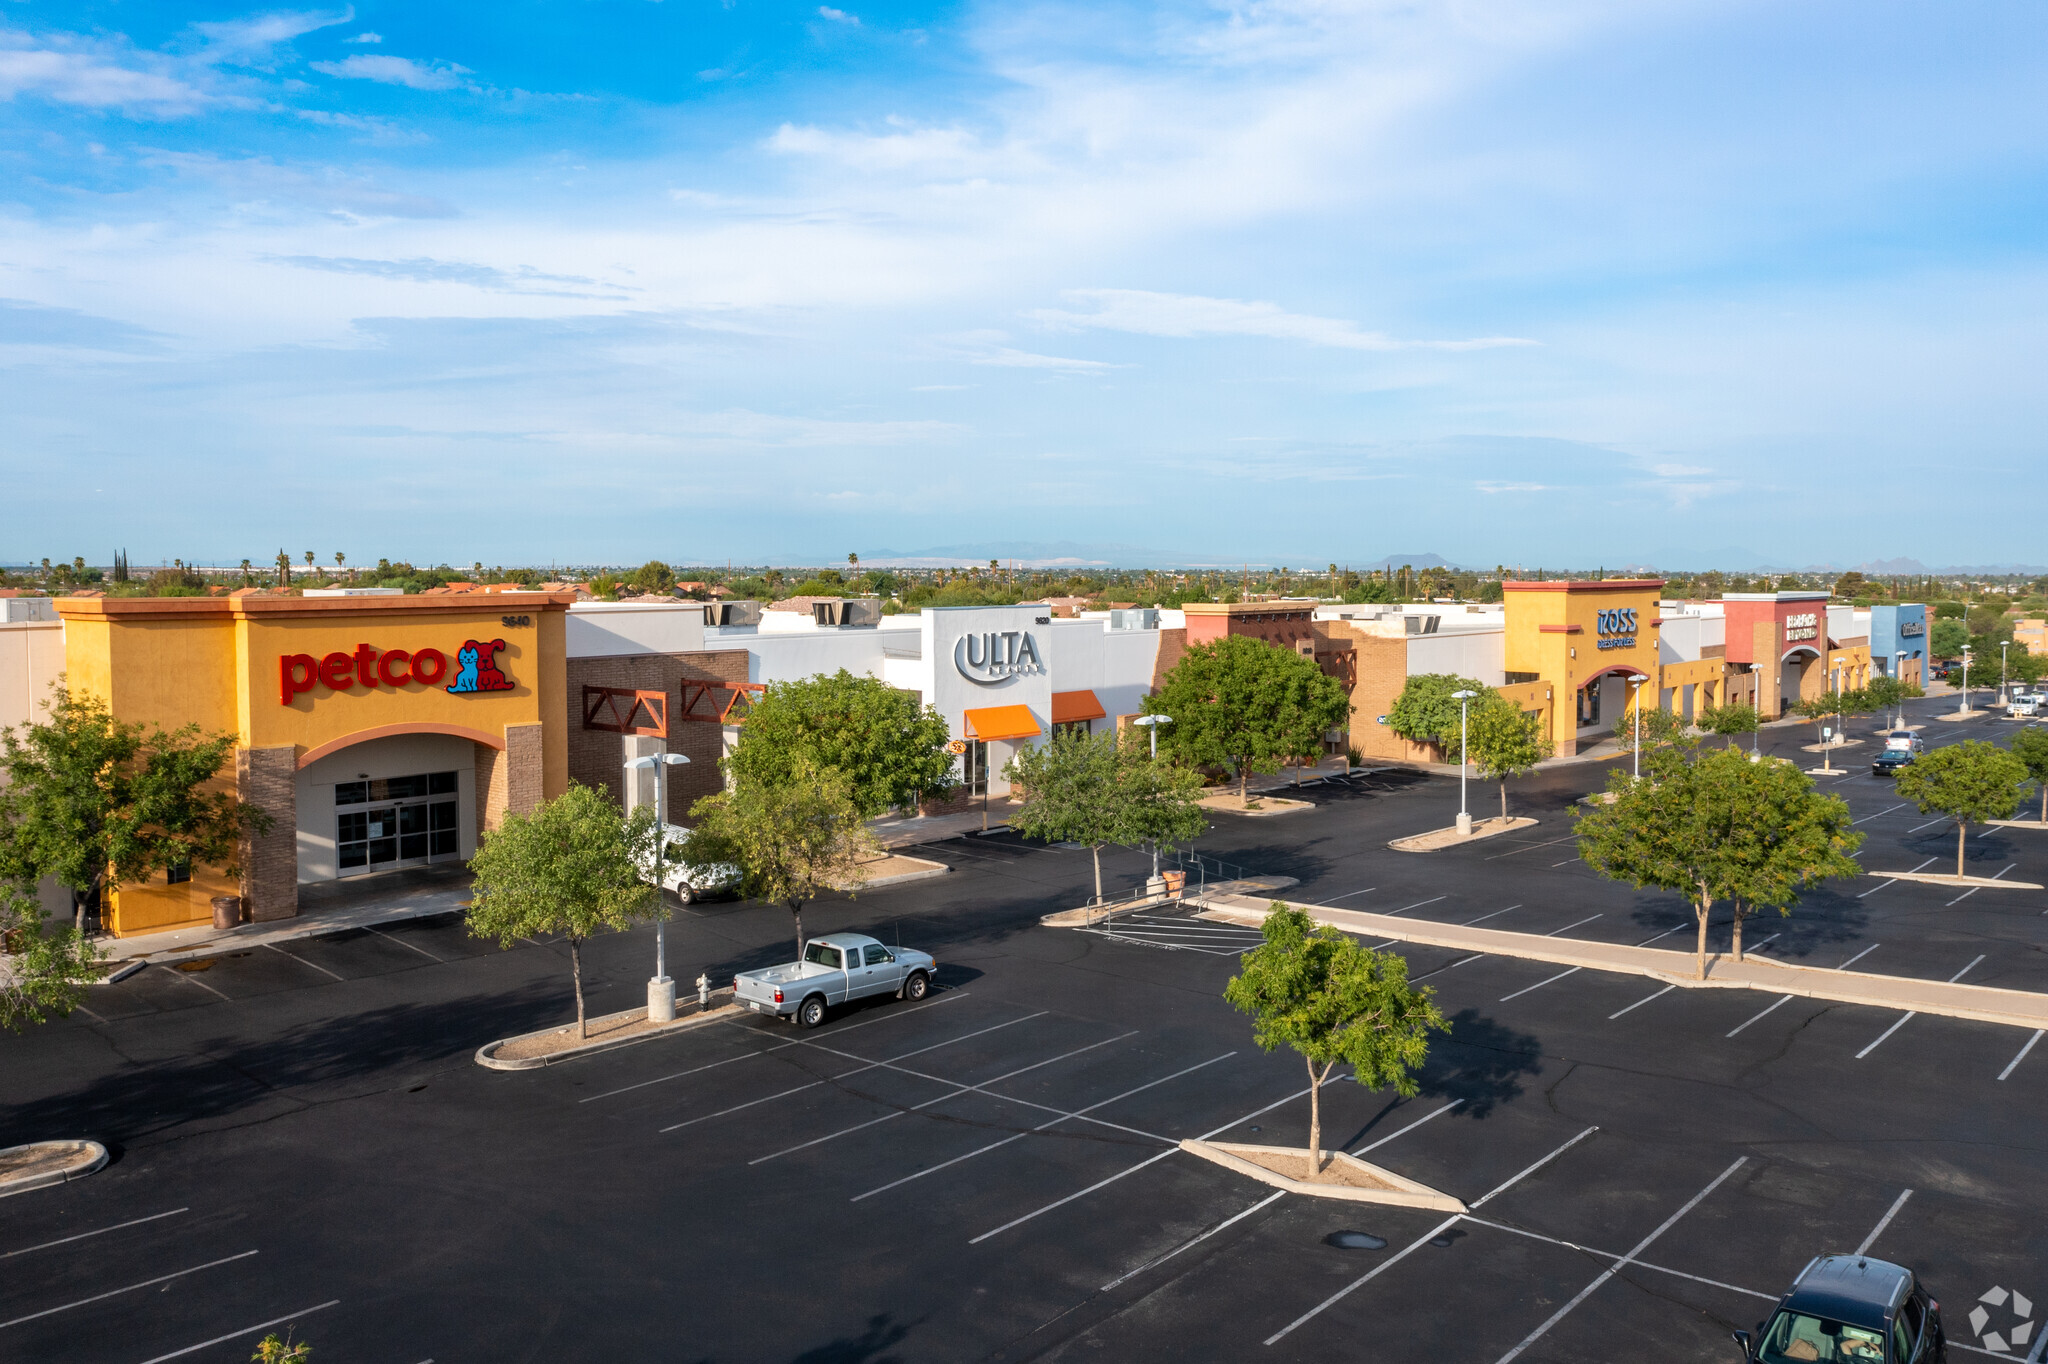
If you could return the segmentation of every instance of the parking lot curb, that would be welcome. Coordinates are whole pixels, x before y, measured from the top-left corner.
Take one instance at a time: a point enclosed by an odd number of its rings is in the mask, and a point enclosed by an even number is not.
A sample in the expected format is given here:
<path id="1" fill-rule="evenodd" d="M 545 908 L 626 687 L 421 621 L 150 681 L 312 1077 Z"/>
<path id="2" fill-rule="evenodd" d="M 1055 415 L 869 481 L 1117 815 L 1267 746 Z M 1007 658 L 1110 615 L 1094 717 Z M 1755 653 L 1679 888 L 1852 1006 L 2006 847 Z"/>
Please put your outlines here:
<path id="1" fill-rule="evenodd" d="M 1271 1186 L 1302 1196 L 1458 1213 L 1468 1211 L 1463 1201 L 1344 1152 L 1324 1152 L 1332 1163 L 1341 1162 L 1363 1170 L 1373 1177 L 1395 1186 L 1385 1190 L 1299 1180 L 1277 1173 L 1237 1153 L 1305 1156 L 1305 1148 L 1213 1143 L 1198 1139 L 1183 1139 L 1179 1149 Z"/>
<path id="2" fill-rule="evenodd" d="M 1707 979 L 1697 979 L 1692 953 L 1521 933 L 1280 902 L 1344 931 L 1377 938 L 1550 963 L 1589 970 L 1643 976 L 1674 986 L 1692 989 L 1742 989 L 1980 1021 L 2032 1029 L 2048 1028 L 2048 994 L 1776 962 L 1751 953 L 1740 965 L 1724 955 L 1710 956 Z M 1211 896 L 1212 908 L 1202 916 L 1250 927 L 1262 926 L 1272 901 L 1235 896 Z"/>
<path id="3" fill-rule="evenodd" d="M 535 1057 L 504 1059 L 495 1056 L 497 1050 L 514 1042 L 561 1031 L 559 1026 L 492 1041 L 479 1048 L 474 1058 L 477 1065 L 500 1071 L 519 1071 L 539 1069 L 558 1061 L 624 1047 L 738 1016 L 744 1012 L 736 1005 L 728 1003 L 700 1013 L 693 1012 L 663 1026 L 635 1033 L 628 1037 L 596 1040 Z M 597 1023 L 645 1014 L 645 1007 L 590 1020 Z M 714 999 L 720 994 L 730 996 L 731 990 L 714 991 Z"/>
<path id="4" fill-rule="evenodd" d="M 89 1176 L 107 1164 L 110 1154 L 99 1142 L 87 1140 L 59 1140 L 33 1143 L 0 1149 L 0 1171 L 11 1171 L 0 1174 L 0 1197 L 7 1197 Z"/>
<path id="5" fill-rule="evenodd" d="M 1992 878 L 1905 871 L 1901 872 L 1866 872 L 1865 875 L 1888 880 L 1901 880 L 1946 886 L 2027 890 L 2044 890 L 2043 884 L 2003 880 Z"/>

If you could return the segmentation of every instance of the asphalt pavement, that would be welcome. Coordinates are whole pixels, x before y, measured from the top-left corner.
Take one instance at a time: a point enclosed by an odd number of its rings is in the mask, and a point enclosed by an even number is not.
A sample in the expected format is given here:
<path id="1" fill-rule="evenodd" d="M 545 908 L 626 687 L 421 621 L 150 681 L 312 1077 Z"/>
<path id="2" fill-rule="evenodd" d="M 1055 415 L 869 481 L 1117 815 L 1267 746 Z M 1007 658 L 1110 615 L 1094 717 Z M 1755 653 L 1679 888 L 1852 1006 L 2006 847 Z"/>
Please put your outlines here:
<path id="1" fill-rule="evenodd" d="M 1337 1082 L 1325 1097 L 1325 1138 L 1467 1201 L 1464 1218 L 1297 1198 L 1177 1152 L 1181 1137 L 1303 1143 L 1308 1117 L 1300 1059 L 1261 1052 L 1220 993 L 1251 933 L 1160 909 L 1090 932 L 1040 928 L 1038 915 L 1081 902 L 1091 883 L 1089 853 L 994 836 L 930 845 L 955 874 L 810 908 L 807 930 L 859 929 L 936 952 L 940 990 L 920 1006 L 885 999 L 839 1012 L 815 1033 L 751 1018 L 510 1075 L 474 1066 L 476 1045 L 568 1015 L 567 951 L 560 943 L 481 944 L 450 915 L 228 954 L 195 971 L 156 966 L 92 994 L 89 1014 L 0 1043 L 0 1142 L 90 1135 L 116 1157 L 93 1178 L 0 1202 L 0 1358 L 144 1362 L 246 1359 L 259 1330 L 292 1322 L 321 1359 L 793 1361 L 1163 1359 L 1734 1360 L 1728 1330 L 1753 1326 L 1812 1254 L 1857 1249 L 1912 1265 L 1942 1302 L 1958 1357 L 2033 1354 L 2048 1292 L 2048 1051 L 2021 1029 L 1734 991 L 1666 991 L 1643 979 L 1415 947 L 1407 955 L 1451 1019 L 1412 1100 Z M 1572 855 L 1567 812 L 1602 770 L 1554 768 L 1510 789 L 1531 829 L 1444 853 L 1396 854 L 1386 840 L 1450 822 L 1456 780 L 1385 773 L 1303 788 L 1315 809 L 1265 820 L 1220 815 L 1202 850 L 1251 870 L 1298 877 L 1290 899 L 1630 942 L 1690 934 L 1683 904 L 1596 878 Z M 1789 919 L 1753 922 L 1749 939 L 1785 960 L 2042 989 L 2045 892 L 1956 889 L 1868 876 L 1811 894 Z M 668 932 L 671 971 L 686 982 L 788 957 L 790 916 L 769 906 L 729 904 L 680 908 Z M 1953 840 L 1868 775 L 1868 739 L 1836 789 L 1871 836 L 1860 860 L 1874 872 L 1953 854 Z M 586 946 L 593 1012 L 637 1003 L 653 957 L 643 928 Z M 1971 870 L 2048 883 L 2048 833 L 1973 831 Z M 2009 733 L 2016 724 L 1928 722 L 1932 742 Z M 1803 727 L 1765 731 L 1764 744 L 1812 764 Z M 1116 850 L 1105 874 L 1130 887 L 1150 862 Z M 1379 1249 L 1328 1245 L 1336 1231 L 1367 1232 Z"/>

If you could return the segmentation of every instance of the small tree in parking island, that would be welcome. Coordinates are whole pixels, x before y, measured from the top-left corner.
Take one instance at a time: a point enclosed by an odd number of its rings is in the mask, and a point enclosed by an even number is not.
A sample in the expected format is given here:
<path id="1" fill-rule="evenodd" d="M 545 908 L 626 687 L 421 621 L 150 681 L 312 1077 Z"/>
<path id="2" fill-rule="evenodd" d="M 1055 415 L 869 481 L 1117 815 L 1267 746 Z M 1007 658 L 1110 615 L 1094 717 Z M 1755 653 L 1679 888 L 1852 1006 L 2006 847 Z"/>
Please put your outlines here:
<path id="1" fill-rule="evenodd" d="M 693 867 L 738 866 L 743 874 L 742 892 L 753 899 L 783 905 L 792 913 L 799 959 L 803 949 L 802 906 L 828 889 L 851 893 L 867 879 L 864 863 L 883 854 L 867 829 L 847 774 L 799 753 L 779 780 L 739 777 L 728 791 L 698 800 L 690 812 L 698 822 L 683 850 L 683 863 Z"/>
<path id="2" fill-rule="evenodd" d="M 1234 635 L 1189 649 L 1163 680 L 1158 692 L 1144 701 L 1144 712 L 1172 717 L 1158 741 L 1163 754 L 1191 765 L 1226 764 L 1238 778 L 1240 801 L 1244 801 L 1249 773 L 1277 771 L 1278 759 L 1315 751 L 1326 732 L 1346 724 L 1351 702 L 1340 683 L 1323 673 L 1312 659 L 1249 637 Z"/>
<path id="3" fill-rule="evenodd" d="M 49 926 L 37 897 L 28 888 L 0 888 L 0 1027 L 17 1031 L 55 1016 L 67 1016 L 82 1003 L 87 987 L 98 978 L 104 957 L 100 950 L 71 925 Z"/>
<path id="4" fill-rule="evenodd" d="M 1696 724 L 1703 732 L 1728 736 L 1730 749 L 1735 746 L 1734 736 L 1759 730 L 1761 716 L 1755 707 L 1744 703 L 1732 703 L 1727 705 L 1705 707 L 1697 713 Z"/>
<path id="5" fill-rule="evenodd" d="M 779 781 L 799 755 L 809 756 L 820 768 L 836 768 L 848 775 L 851 795 L 865 818 L 913 801 L 920 792 L 942 797 L 955 783 L 948 725 L 933 706 L 919 704 L 918 695 L 844 670 L 772 685 L 754 702 L 726 768 L 736 781 Z"/>
<path id="6" fill-rule="evenodd" d="M 1507 820 L 1507 781 L 1521 776 L 1552 755 L 1555 747 L 1543 735 L 1540 715 L 1527 713 L 1506 699 L 1497 697 L 1469 715 L 1469 754 L 1482 780 L 1496 781 L 1500 787 L 1501 819 Z"/>
<path id="7" fill-rule="evenodd" d="M 1320 1090 L 1338 1063 L 1349 1062 L 1358 1083 L 1371 1090 L 1390 1086 L 1400 1095 L 1411 1098 L 1420 1088 L 1414 1075 L 1426 1061 L 1429 1032 L 1450 1030 L 1429 989 L 1409 983 L 1406 960 L 1396 953 L 1375 951 L 1331 926 L 1317 927 L 1309 915 L 1275 900 L 1263 927 L 1264 944 L 1241 957 L 1241 972 L 1226 984 L 1225 1000 L 1254 1019 L 1254 1041 L 1267 1052 L 1288 1046 L 1304 1058 L 1310 1081 L 1311 1116 L 1308 1151 L 1309 1178 L 1322 1178 Z"/>
<path id="8" fill-rule="evenodd" d="M 2029 775 L 2039 786 L 2041 805 L 2041 821 L 2048 825 L 2048 730 L 2030 727 L 2015 735 L 2010 751 L 2026 768 Z"/>
<path id="9" fill-rule="evenodd" d="M 1409 677 L 1387 718 L 1387 727 L 1412 743 L 1438 745 L 1448 762 L 1462 761 L 1459 746 L 1461 704 L 1454 694 L 1462 690 L 1477 693 L 1469 702 L 1473 710 L 1499 699 L 1493 689 L 1473 679 L 1450 674 L 1422 674 Z"/>
<path id="10" fill-rule="evenodd" d="M 2032 776 L 2027 762 L 2013 753 L 1976 739 L 1933 750 L 1898 770 L 1895 787 L 1901 796 L 1916 803 L 1921 812 L 1945 815 L 1955 823 L 1957 833 L 1956 876 L 1965 875 L 1965 840 L 1969 823 L 2009 818 L 2015 813 Z"/>
<path id="11" fill-rule="evenodd" d="M 469 865 L 475 879 L 466 925 L 474 936 L 496 939 L 505 948 L 518 938 L 558 933 L 569 941 L 579 1037 L 588 1037 L 580 958 L 581 942 L 601 931 L 623 929 L 658 906 L 657 890 L 643 879 L 642 865 L 652 852 L 652 806 L 642 806 L 624 820 L 603 789 L 572 784 L 562 796 L 542 803 L 529 815 L 507 814 L 500 829 L 488 835 Z"/>
<path id="12" fill-rule="evenodd" d="M 1639 712 L 1625 708 L 1612 727 L 1612 732 L 1623 752 L 1633 752 L 1639 736 L 1642 747 L 1646 751 L 1672 743 L 1685 731 L 1684 723 L 1674 714 L 1659 707 L 1644 706 Z"/>
<path id="13" fill-rule="evenodd" d="M 1154 843 L 1165 846 L 1190 842 L 1206 828 L 1206 817 L 1197 802 L 1202 781 L 1197 773 L 1164 761 L 1153 762 L 1142 743 L 1120 743 L 1116 733 L 1056 734 L 1049 742 L 1023 747 L 1005 767 L 1004 774 L 1023 795 L 1023 805 L 1010 816 L 1011 827 L 1024 836 L 1050 842 L 1075 842 L 1089 845 L 1094 863 L 1095 903 L 1103 901 L 1100 850 L 1104 845 Z"/>
<path id="14" fill-rule="evenodd" d="M 1705 980 L 1708 924 L 1716 903 L 1728 900 L 1789 911 L 1799 889 L 1829 877 L 1855 875 L 1859 869 L 1847 857 L 1863 840 L 1848 828 L 1848 811 L 1839 798 L 1818 794 L 1809 779 L 1786 763 L 1755 764 L 1733 747 L 1702 752 L 1694 742 L 1683 741 L 1647 754 L 1640 780 L 1618 770 L 1609 779 L 1611 802 L 1575 812 L 1579 851 L 1586 863 L 1609 878 L 1674 892 L 1687 899 L 1697 922 L 1696 977 Z"/>

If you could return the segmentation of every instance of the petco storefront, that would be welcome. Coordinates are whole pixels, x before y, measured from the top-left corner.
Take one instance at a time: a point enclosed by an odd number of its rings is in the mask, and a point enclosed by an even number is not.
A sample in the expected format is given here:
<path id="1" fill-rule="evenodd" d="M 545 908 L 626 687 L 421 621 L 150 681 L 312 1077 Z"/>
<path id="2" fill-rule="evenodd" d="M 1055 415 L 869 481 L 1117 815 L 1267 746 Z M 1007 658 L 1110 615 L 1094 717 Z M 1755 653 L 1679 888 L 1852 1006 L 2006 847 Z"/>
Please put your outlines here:
<path id="1" fill-rule="evenodd" d="M 506 811 L 528 809 L 567 787 L 564 621 L 569 600 L 535 592 L 477 599 L 419 597 L 58 599 L 65 628 L 65 665 L 72 688 L 100 697 L 119 719 L 173 729 L 190 723 L 236 736 L 234 770 L 221 778 L 273 820 L 269 832 L 246 839 L 238 878 L 204 866 L 158 876 L 109 896 L 106 927 L 120 936 L 206 921 L 213 895 L 242 895 L 249 918 L 269 921 L 297 913 L 299 883 L 467 858 Z"/>

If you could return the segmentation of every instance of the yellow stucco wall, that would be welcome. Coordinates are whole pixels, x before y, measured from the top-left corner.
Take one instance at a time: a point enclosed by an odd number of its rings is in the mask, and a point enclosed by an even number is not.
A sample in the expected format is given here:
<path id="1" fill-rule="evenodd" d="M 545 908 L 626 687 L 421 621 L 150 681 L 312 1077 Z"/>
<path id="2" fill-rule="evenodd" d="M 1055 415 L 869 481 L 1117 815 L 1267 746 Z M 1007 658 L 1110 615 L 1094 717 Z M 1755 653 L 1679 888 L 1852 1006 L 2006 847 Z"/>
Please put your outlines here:
<path id="1" fill-rule="evenodd" d="M 1577 706 L 1574 694 L 1599 673 L 1619 667 L 1646 674 L 1651 680 L 1641 688 L 1645 705 L 1655 705 L 1660 683 L 1657 636 L 1659 580 L 1504 582 L 1505 619 L 1504 666 L 1509 673 L 1533 673 L 1552 689 L 1548 736 L 1561 755 L 1577 751 Z M 1631 642 L 1615 648 L 1601 649 L 1600 612 L 1634 609 L 1636 627 Z"/>

